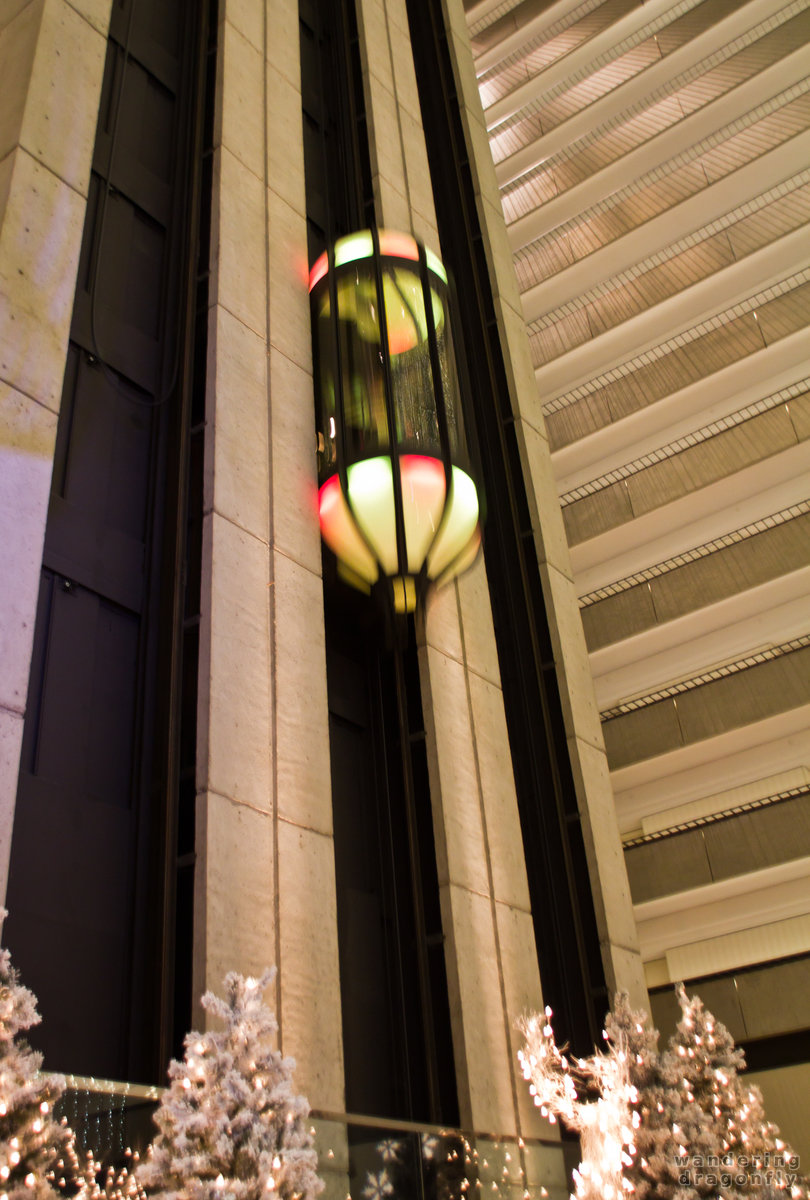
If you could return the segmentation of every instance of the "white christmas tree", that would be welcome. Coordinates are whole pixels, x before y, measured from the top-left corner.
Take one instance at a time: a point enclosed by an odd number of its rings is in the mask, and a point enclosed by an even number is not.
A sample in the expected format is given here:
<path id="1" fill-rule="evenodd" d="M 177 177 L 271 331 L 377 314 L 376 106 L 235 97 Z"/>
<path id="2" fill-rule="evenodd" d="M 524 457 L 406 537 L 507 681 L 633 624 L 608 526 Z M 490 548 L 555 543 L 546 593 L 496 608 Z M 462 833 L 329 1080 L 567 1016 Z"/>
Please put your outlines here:
<path id="1" fill-rule="evenodd" d="M 550 1022 L 551 1009 L 546 1006 L 545 1013 L 530 1016 L 517 1023 L 527 1041 L 518 1056 L 535 1103 L 552 1124 L 560 1118 L 568 1129 L 580 1134 L 581 1162 L 574 1176 L 577 1200 L 619 1200 L 634 1190 L 625 1175 L 625 1168 L 631 1165 L 636 1154 L 633 1104 L 636 1098 L 635 1089 L 630 1082 L 626 1048 L 619 1033 L 606 1054 L 596 1053 L 586 1059 L 567 1056 L 557 1045 Z"/>
<path id="2" fill-rule="evenodd" d="M 324 1186 L 316 1173 L 317 1160 L 308 1123 L 309 1106 L 305 1098 L 294 1093 L 292 1086 L 293 1059 L 283 1057 L 275 1047 L 277 1024 L 261 995 L 276 973 L 268 970 L 258 979 L 231 973 L 225 978 L 225 1000 L 207 992 L 201 1001 L 205 1009 L 224 1024 L 221 1029 L 200 1034 L 192 1032 L 185 1038 L 185 1060 L 170 1064 L 170 1084 L 155 1117 L 159 1130 L 150 1155 L 138 1168 L 135 1176 L 149 1195 L 174 1200 L 266 1200 L 276 1195 L 283 1200 L 312 1200 Z"/>
<path id="3" fill-rule="evenodd" d="M 716 1195 L 716 1190 L 704 1185 L 690 1168 L 695 1155 L 703 1161 L 716 1151 L 717 1140 L 709 1118 L 696 1103 L 684 1085 L 678 1057 L 658 1050 L 658 1031 L 648 1028 L 646 1012 L 631 1009 L 627 994 L 619 994 L 605 1023 L 609 1046 L 624 1049 L 627 1055 L 628 1077 L 634 1088 L 631 1110 L 635 1136 L 636 1154 L 624 1167 L 625 1181 L 632 1185 L 632 1194 L 643 1200 L 673 1200 L 687 1196 Z"/>
<path id="4" fill-rule="evenodd" d="M 810 1187 L 798 1170 L 798 1159 L 765 1116 L 760 1092 L 740 1075 L 745 1060 L 727 1030 L 678 985 L 682 1019 L 667 1049 L 659 1052 L 657 1032 L 646 1027 L 646 1014 L 631 1009 L 626 995 L 619 995 L 606 1021 L 607 1052 L 582 1059 L 568 1056 L 557 1047 L 550 1021 L 551 1009 L 518 1022 L 527 1042 L 519 1057 L 535 1103 L 550 1121 L 560 1120 L 580 1136 L 582 1161 L 574 1175 L 577 1200 L 607 1200 L 629 1195 L 644 1200 L 739 1200 L 754 1196 L 761 1200 L 810 1200 Z"/>
<path id="5" fill-rule="evenodd" d="M 65 1124 L 54 1120 L 53 1109 L 64 1088 L 64 1078 L 39 1074 L 42 1058 L 41 1054 L 32 1050 L 21 1035 L 41 1021 L 34 995 L 20 983 L 16 969 L 12 967 L 9 950 L 3 948 L 0 952 L 0 1200 L 51 1200 L 65 1184 L 65 1174 L 71 1162 L 72 1134 Z M 6 917 L 6 910 L 0 908 L 0 923 Z"/>
<path id="6" fill-rule="evenodd" d="M 745 1068 L 745 1059 L 726 1027 L 707 1011 L 698 996 L 689 998 L 680 983 L 676 990 L 682 1015 L 670 1045 L 670 1055 L 680 1074 L 684 1096 L 708 1116 L 715 1138 L 713 1151 L 721 1160 L 721 1174 L 730 1181 L 722 1195 L 791 1196 L 796 1200 L 810 1196 L 807 1180 L 798 1174 L 798 1157 L 779 1136 L 779 1129 L 765 1117 L 760 1090 L 738 1073 Z"/>
<path id="7" fill-rule="evenodd" d="M 78 1200 L 146 1200 L 146 1192 L 135 1175 L 139 1156 L 127 1149 L 126 1156 L 129 1161 L 119 1168 L 111 1166 L 105 1171 L 102 1165 L 96 1161 L 92 1152 L 87 1151 L 83 1166 L 76 1160 L 76 1173 L 80 1180 L 80 1188 Z"/>

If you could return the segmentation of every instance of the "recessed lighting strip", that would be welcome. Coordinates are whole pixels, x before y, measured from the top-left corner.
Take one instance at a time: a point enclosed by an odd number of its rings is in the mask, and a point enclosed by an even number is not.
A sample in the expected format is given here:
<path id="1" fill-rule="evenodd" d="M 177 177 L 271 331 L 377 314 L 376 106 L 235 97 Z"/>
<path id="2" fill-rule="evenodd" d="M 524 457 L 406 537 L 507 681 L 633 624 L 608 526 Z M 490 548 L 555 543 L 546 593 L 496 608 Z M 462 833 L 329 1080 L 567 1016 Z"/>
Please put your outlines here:
<path id="1" fill-rule="evenodd" d="M 810 391 L 810 377 L 805 379 L 715 421 L 708 425 L 609 472 L 560 496 L 561 507 L 565 507 L 573 503 L 643 471 L 659 462 L 667 460 L 688 449 L 709 440 L 714 436 L 742 424 L 746 421 L 789 402 L 793 398 Z"/>
<path id="2" fill-rule="evenodd" d="M 740 673 L 751 668 L 779 658 L 810 646 L 810 633 L 785 643 L 764 649 L 746 657 L 723 665 L 649 694 L 623 703 L 601 712 L 600 717 L 603 723 L 613 719 L 650 706 L 662 700 L 672 698 L 718 680 Z"/>
<path id="3" fill-rule="evenodd" d="M 810 168 L 798 174 L 757 196 L 658 252 L 645 258 L 626 270 L 595 286 L 576 298 L 544 314 L 527 326 L 531 333 L 558 323 L 561 319 L 585 308 L 590 302 L 609 296 L 618 289 L 666 263 L 685 251 L 694 247 L 752 215 L 810 182 Z"/>
<path id="4" fill-rule="evenodd" d="M 543 405 L 544 414 L 549 415 L 572 405 L 609 384 L 631 375 L 637 370 L 661 359 L 676 349 L 689 345 L 706 334 L 722 328 L 738 317 L 755 312 L 769 302 L 799 288 L 810 281 L 810 267 L 790 276 L 696 325 L 648 349 L 608 371 L 591 379 L 585 384 L 559 396 Z"/>
<path id="5" fill-rule="evenodd" d="M 810 513 L 810 499 L 808 499 L 708 542 L 581 596 L 579 602 L 581 608 L 585 608 L 644 583 L 732 546 L 758 534 Z"/>
<path id="6" fill-rule="evenodd" d="M 806 0 L 793 0 L 793 2 L 687 69 L 644 97 L 635 104 L 618 112 L 607 121 L 594 127 L 583 137 L 576 140 L 544 162 L 542 169 L 546 170 L 565 160 L 619 126 L 685 87 L 737 53 L 751 45 L 806 8 Z M 557 93 L 557 88 L 551 88 L 506 121 L 495 127 L 490 134 L 491 139 L 521 123 L 542 110 Z M 537 168 L 532 168 L 529 172 L 506 185 L 501 191 L 508 191 L 516 186 Z M 579 78 L 578 74 L 565 82 L 565 86 Z M 526 140 L 526 145 L 537 139 L 531 137 Z"/>
<path id="7" fill-rule="evenodd" d="M 626 840 L 623 844 L 623 849 L 627 850 L 642 845 L 663 840 L 694 829 L 713 824 L 759 809 L 770 807 L 784 801 L 805 795 L 810 795 L 810 790 L 800 786 L 723 810 L 717 813 L 697 818 Z"/>

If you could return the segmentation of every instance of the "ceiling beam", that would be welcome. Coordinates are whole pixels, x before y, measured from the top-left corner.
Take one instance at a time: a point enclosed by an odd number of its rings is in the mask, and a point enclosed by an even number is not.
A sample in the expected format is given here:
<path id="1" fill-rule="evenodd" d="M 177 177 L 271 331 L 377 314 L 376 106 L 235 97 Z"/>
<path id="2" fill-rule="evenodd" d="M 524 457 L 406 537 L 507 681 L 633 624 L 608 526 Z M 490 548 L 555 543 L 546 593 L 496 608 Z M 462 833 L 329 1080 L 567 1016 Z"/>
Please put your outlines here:
<path id="1" fill-rule="evenodd" d="M 660 88 L 671 90 L 672 83 L 681 73 L 720 50 L 764 20 L 775 17 L 771 0 L 753 0 L 632 78 L 621 84 L 596 102 L 559 125 L 542 138 L 509 156 L 495 167 L 499 187 L 513 181 L 615 116 L 646 100 Z M 551 76 L 551 66 L 485 111 L 486 127 L 491 131 L 535 100 L 539 100 L 547 89 L 569 77 L 571 69 L 571 56 L 567 56 L 559 62 L 559 78 Z M 591 58 L 589 52 L 582 63 Z"/>
<path id="2" fill-rule="evenodd" d="M 661 625 L 590 655 L 598 708 L 603 711 L 628 700 L 648 696 L 660 689 L 743 658 L 756 652 L 807 634 L 810 627 L 807 599 L 810 594 L 810 571 L 809 567 L 773 580 L 718 603 L 705 606 L 679 619 Z"/>
<path id="3" fill-rule="evenodd" d="M 806 884 L 810 873 L 810 858 L 799 858 L 777 865 L 634 905 L 642 956 L 645 961 L 659 957 L 671 949 L 704 939 L 719 936 L 810 913 L 810 890 Z"/>
<path id="4" fill-rule="evenodd" d="M 807 379 L 810 360 L 810 329 L 804 328 L 762 350 L 664 397 L 655 403 L 553 452 L 552 460 L 560 494 L 565 494 L 606 474 L 621 464 L 634 462 L 655 450 L 778 392 Z"/>
<path id="5" fill-rule="evenodd" d="M 545 405 L 585 386 L 596 383 L 600 378 L 629 362 L 696 329 L 703 324 L 740 306 L 756 308 L 755 298 L 790 279 L 797 266 L 807 262 L 808 229 L 805 225 L 689 286 L 535 369 L 535 379 Z"/>
<path id="6" fill-rule="evenodd" d="M 523 292 L 521 297 L 525 320 L 531 323 L 573 301 L 686 237 L 699 232 L 711 223 L 793 178 L 799 165 L 810 163 L 810 130 L 770 150 L 661 214 L 640 224 L 627 233 Z"/>
<path id="7" fill-rule="evenodd" d="M 541 73 L 545 78 L 547 88 L 575 73 L 586 68 L 601 54 L 614 50 L 616 46 L 649 26 L 660 28 L 667 13 L 674 8 L 677 16 L 693 7 L 702 0 L 689 0 L 685 3 L 674 0 L 649 0 L 644 5 L 635 9 L 552 64 Z M 522 24 L 496 44 L 483 51 L 475 60 L 476 74 L 480 77 L 511 55 L 525 48 L 528 42 L 540 38 L 577 8 L 577 0 L 563 0 Z M 494 104 L 486 112 L 492 111 Z"/>
<path id="8" fill-rule="evenodd" d="M 571 562 L 579 594 L 584 595 L 743 527 L 771 514 L 807 500 L 808 446 L 803 442 L 629 522 L 571 547 Z"/>

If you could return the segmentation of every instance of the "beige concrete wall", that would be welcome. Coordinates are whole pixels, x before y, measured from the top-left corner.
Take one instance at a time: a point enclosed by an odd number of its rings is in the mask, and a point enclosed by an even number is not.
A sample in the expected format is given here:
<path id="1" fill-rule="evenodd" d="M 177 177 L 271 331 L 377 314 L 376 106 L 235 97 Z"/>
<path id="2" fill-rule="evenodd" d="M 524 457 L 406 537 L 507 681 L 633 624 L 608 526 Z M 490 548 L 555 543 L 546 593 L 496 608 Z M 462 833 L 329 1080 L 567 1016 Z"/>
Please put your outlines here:
<path id="1" fill-rule="evenodd" d="M 542 1004 L 523 852 L 484 563 L 480 559 L 472 571 L 430 599 L 420 630 L 420 662 L 454 1046 L 462 1124 L 467 1128 L 527 1136 L 547 1133 L 516 1070 L 517 1039 L 513 1021 L 525 1009 Z M 358 7 L 377 217 L 381 224 L 412 231 L 436 252 L 440 251 L 404 0 L 361 0 Z"/>
<path id="2" fill-rule="evenodd" d="M 283 1050 L 297 1058 L 296 1084 L 317 1108 L 342 1111 L 344 1104 L 320 545 L 315 509 L 316 469 L 308 295 L 297 5 L 296 0 L 225 0 L 219 27 L 206 424 L 203 577 L 197 764 L 198 816 L 194 975 L 195 994 L 219 986 L 228 969 L 254 973 L 272 962 L 279 967 L 274 1003 Z"/>
<path id="3" fill-rule="evenodd" d="M 420 656 L 437 856 L 462 1123 L 476 1129 L 528 1136 L 548 1136 L 548 1127 L 535 1110 L 515 1060 L 521 1040 L 514 1027 L 519 1014 L 543 1006 L 523 847 L 484 563 L 480 557 L 473 569 L 430 599 L 425 616 Z"/>
<path id="4" fill-rule="evenodd" d="M 545 602 L 548 615 L 569 750 L 584 834 L 608 988 L 628 990 L 637 1006 L 649 1007 L 596 701 L 541 406 L 530 355 L 529 346 L 469 44 L 469 36 L 461 0 L 443 0 L 477 196 L 478 214 L 487 250 L 491 282 L 508 376 Z"/>
<path id="5" fill-rule="evenodd" d="M 5 896 L 18 771 L 57 422 L 100 93 L 111 0 L 5 0 L 0 5 L 0 357 L 0 898 Z"/>

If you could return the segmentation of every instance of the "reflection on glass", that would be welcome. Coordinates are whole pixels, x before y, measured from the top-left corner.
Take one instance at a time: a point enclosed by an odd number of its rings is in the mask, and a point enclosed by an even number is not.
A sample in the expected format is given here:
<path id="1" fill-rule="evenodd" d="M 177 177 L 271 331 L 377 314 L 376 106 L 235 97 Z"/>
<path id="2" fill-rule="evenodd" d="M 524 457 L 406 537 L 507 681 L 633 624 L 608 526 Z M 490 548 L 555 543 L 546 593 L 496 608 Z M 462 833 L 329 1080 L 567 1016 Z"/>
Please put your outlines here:
<path id="1" fill-rule="evenodd" d="M 349 573 L 346 578 L 356 586 L 358 580 L 366 584 L 374 584 L 379 574 L 375 559 L 358 530 L 340 487 L 339 477 L 335 473 L 321 487 L 319 494 L 319 520 L 323 539 L 336 554 Z"/>
<path id="2" fill-rule="evenodd" d="M 428 573 L 431 578 L 437 578 L 447 567 L 451 565 L 473 536 L 478 522 L 479 510 L 478 499 L 475 486 L 469 475 L 456 466 L 451 469 L 453 486 L 447 513 L 438 536 L 431 548 L 428 557 Z"/>
<path id="3" fill-rule="evenodd" d="M 509 1137 L 494 1138 L 456 1130 L 390 1121 L 381 1126 L 372 1118 L 312 1114 L 312 1127 L 319 1159 L 318 1171 L 325 1183 L 325 1195 L 349 1200 L 468 1200 L 485 1196 L 494 1200 L 568 1200 L 565 1160 L 559 1140 Z M 103 1080 L 67 1077 L 67 1087 L 55 1110 L 58 1118 L 64 1117 L 75 1132 L 81 1161 L 89 1150 L 103 1167 L 131 1166 L 130 1149 L 143 1157 L 156 1131 L 152 1118 L 162 1094 L 162 1088 Z"/>
<path id="4" fill-rule="evenodd" d="M 344 274 L 336 284 L 339 339 L 347 456 L 350 460 L 387 449 L 391 443 L 385 395 L 380 314 L 372 261 L 357 262 L 349 274 Z M 395 439 L 404 447 L 427 453 L 440 454 L 440 435 L 428 338 L 428 320 L 421 280 L 415 270 L 388 266 L 383 271 L 384 316 L 387 338 L 396 428 Z M 432 287 L 430 291 L 431 314 L 435 331 L 451 453 L 455 456 L 461 449 L 458 385 L 451 337 L 446 315 L 446 297 Z M 335 416 L 335 366 L 330 344 L 331 297 L 327 289 L 320 300 L 317 314 L 321 360 L 321 401 L 327 421 Z M 325 437 L 321 471 L 336 461 L 335 430 Z"/>
<path id="5" fill-rule="evenodd" d="M 467 459 L 460 404 L 459 382 L 449 318 L 447 277 L 437 257 L 425 251 L 420 263 L 420 248 L 409 234 L 379 231 L 380 254 L 375 258 L 372 232 L 365 230 L 336 242 L 332 258 L 321 256 L 311 270 L 319 414 L 320 515 L 323 538 L 338 557 L 342 575 L 368 591 L 380 574 L 394 579 L 395 606 L 410 612 L 416 603 L 416 580 L 451 578 L 462 559 L 472 561 L 477 551 L 478 502 Z M 347 495 L 342 495 L 338 472 L 339 457 L 344 464 Z M 397 540 L 397 522 L 401 519 L 405 546 Z"/>

